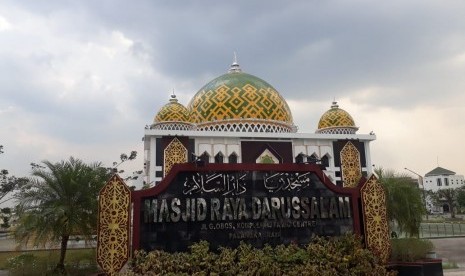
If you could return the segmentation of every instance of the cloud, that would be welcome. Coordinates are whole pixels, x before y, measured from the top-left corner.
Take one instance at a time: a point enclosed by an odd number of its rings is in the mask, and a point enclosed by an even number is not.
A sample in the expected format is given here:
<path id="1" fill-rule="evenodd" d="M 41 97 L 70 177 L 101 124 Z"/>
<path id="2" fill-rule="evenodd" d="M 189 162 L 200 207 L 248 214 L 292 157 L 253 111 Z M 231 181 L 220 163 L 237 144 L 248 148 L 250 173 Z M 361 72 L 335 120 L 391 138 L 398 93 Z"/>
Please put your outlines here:
<path id="1" fill-rule="evenodd" d="M 301 131 L 314 132 L 320 116 L 327 110 L 334 98 L 353 116 L 362 134 L 374 130 L 379 140 L 372 143 L 373 161 L 397 169 L 414 163 L 423 171 L 430 170 L 436 155 L 446 156 L 451 168 L 460 173 L 459 156 L 465 154 L 458 137 L 462 136 L 464 111 L 461 105 L 465 88 L 465 39 L 463 35 L 465 2 L 459 1 L 391 1 L 387 2 L 357 1 L 338 2 L 334 1 L 245 1 L 223 2 L 197 1 L 192 3 L 140 1 L 63 1 L 53 0 L 44 2 L 4 1 L 0 4 L 0 104 L 1 142 L 15 159 L 24 163 L 50 158 L 67 158 L 69 152 L 87 158 L 106 156 L 100 160 L 111 162 L 113 156 L 137 146 L 140 150 L 144 126 L 151 123 L 155 114 L 168 100 L 173 88 L 181 103 L 187 104 L 192 96 L 208 81 L 226 72 L 236 50 L 242 69 L 269 82 L 288 100 L 296 122 Z M 452 142 L 442 143 L 445 136 Z"/>

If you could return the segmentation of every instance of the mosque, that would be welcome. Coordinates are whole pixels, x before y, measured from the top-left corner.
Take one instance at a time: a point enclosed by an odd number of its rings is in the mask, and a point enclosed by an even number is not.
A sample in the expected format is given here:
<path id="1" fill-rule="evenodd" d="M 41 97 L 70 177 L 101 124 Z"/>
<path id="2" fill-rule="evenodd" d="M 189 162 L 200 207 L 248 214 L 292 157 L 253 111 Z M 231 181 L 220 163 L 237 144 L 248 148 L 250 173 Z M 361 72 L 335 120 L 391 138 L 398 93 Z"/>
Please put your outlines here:
<path id="1" fill-rule="evenodd" d="M 180 103 L 173 93 L 169 101 L 157 113 L 152 124 L 146 127 L 144 137 L 144 164 L 146 181 L 151 186 L 155 185 L 167 175 L 174 164 L 192 162 L 228 164 L 235 163 L 272 163 L 276 164 L 297 163 L 317 163 L 334 184 L 344 187 L 353 187 L 357 185 L 362 175 L 367 177 L 372 171 L 369 143 L 377 138 L 374 134 L 357 134 L 358 128 L 350 114 L 344 110 L 334 101 L 329 110 L 323 112 L 314 133 L 299 133 L 293 121 L 292 113 L 286 101 L 278 91 L 266 81 L 242 71 L 235 59 L 227 73 L 214 79 L 201 88 L 186 106 Z"/>

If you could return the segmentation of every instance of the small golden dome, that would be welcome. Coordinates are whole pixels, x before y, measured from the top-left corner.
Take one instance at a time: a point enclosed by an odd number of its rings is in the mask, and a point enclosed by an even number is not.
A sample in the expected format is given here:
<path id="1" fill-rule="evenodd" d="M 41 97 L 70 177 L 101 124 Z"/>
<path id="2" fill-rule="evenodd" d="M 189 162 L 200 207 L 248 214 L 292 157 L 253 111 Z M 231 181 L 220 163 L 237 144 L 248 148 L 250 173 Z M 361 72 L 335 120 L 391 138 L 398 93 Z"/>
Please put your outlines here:
<path id="1" fill-rule="evenodd" d="M 168 122 L 188 122 L 189 120 L 189 113 L 186 107 L 179 103 L 174 93 L 171 97 L 170 101 L 162 107 L 156 115 L 154 119 L 155 124 L 159 123 Z"/>
<path id="2" fill-rule="evenodd" d="M 355 123 L 352 117 L 349 113 L 342 109 L 340 109 L 336 102 L 333 102 L 331 108 L 322 115 L 318 124 L 318 128 L 317 133 L 343 134 L 355 134 L 358 129 L 355 125 Z"/>

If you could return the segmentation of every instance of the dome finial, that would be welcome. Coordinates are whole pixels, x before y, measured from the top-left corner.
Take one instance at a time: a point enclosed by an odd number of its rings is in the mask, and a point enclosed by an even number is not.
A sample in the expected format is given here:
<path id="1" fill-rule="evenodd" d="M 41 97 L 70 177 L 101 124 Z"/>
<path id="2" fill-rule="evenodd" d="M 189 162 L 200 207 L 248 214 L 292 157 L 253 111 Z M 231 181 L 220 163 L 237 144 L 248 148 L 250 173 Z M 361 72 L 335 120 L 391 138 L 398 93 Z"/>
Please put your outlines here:
<path id="1" fill-rule="evenodd" d="M 172 96 L 171 94 L 170 102 L 178 102 L 178 101 L 175 94 L 174 89 L 173 87 L 172 92 Z"/>
<path id="2" fill-rule="evenodd" d="M 229 71 L 230 73 L 235 72 L 242 72 L 242 71 L 238 63 L 237 62 L 237 56 L 235 51 L 232 53 L 234 53 L 234 57 L 233 62 L 230 67 Z"/>
<path id="3" fill-rule="evenodd" d="M 332 103 L 331 108 L 338 108 L 339 107 L 336 100 L 334 99 L 336 98 L 333 98 L 333 102 Z"/>

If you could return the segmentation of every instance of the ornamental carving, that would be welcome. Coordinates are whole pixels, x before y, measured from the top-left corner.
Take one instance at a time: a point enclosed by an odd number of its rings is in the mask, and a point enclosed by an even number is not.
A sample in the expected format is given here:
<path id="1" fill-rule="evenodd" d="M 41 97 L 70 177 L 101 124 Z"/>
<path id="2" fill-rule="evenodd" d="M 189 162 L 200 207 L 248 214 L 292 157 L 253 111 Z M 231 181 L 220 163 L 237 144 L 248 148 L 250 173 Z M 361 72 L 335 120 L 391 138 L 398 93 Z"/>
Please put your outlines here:
<path id="1" fill-rule="evenodd" d="M 256 163 L 267 164 L 276 164 L 280 163 L 278 158 L 270 151 L 267 149 L 265 149 L 256 160 Z"/>
<path id="2" fill-rule="evenodd" d="M 183 163 L 187 162 L 188 160 L 188 151 L 180 141 L 176 138 L 174 138 L 164 150 L 164 175 L 166 176 L 169 172 L 174 164 Z"/>
<path id="3" fill-rule="evenodd" d="M 351 142 L 347 142 L 344 146 L 340 153 L 341 163 L 342 178 L 344 187 L 356 187 L 362 176 L 361 169 L 360 154 L 358 150 Z"/>
<path id="4" fill-rule="evenodd" d="M 382 186 L 374 175 L 372 175 L 367 182 L 362 185 L 361 192 L 362 206 L 366 246 L 379 257 L 385 264 L 389 258 L 391 250 L 388 222 L 386 204 L 386 196 L 385 191 Z"/>
<path id="5" fill-rule="evenodd" d="M 99 202 L 97 242 L 97 261 L 101 268 L 109 275 L 114 275 L 122 268 L 129 258 L 130 252 L 129 247 L 130 229 L 130 214 L 131 192 L 121 178 L 115 174 L 106 184 L 99 193 Z"/>

